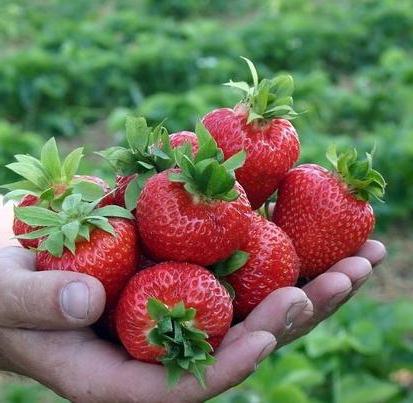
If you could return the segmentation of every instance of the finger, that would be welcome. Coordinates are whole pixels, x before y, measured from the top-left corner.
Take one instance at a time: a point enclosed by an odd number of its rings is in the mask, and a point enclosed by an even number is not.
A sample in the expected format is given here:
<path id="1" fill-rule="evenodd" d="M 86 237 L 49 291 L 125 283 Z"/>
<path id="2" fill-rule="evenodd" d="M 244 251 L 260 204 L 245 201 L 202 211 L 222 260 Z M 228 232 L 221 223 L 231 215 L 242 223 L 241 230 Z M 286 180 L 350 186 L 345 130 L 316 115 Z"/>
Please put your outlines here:
<path id="1" fill-rule="evenodd" d="M 49 271 L 37 272 L 31 271 L 33 267 L 33 254 L 20 248 L 8 248 L 0 251 L 0 326 L 9 327 L 48 329 L 63 329 L 83 327 L 95 322 L 99 318 L 103 311 L 105 303 L 105 292 L 101 283 L 93 277 L 79 273 L 64 271 Z"/>
<path id="2" fill-rule="evenodd" d="M 368 240 L 357 253 L 356 255 L 362 257 L 366 258 L 374 266 L 378 265 L 383 261 L 386 256 L 386 249 L 384 245 L 380 241 L 374 240 Z"/>
<path id="3" fill-rule="evenodd" d="M 356 256 L 343 259 L 331 267 L 327 272 L 333 272 L 342 273 L 346 275 L 350 280 L 352 284 L 352 292 L 356 291 L 370 276 L 372 272 L 372 266 L 370 261 L 363 257 Z"/>
<path id="4" fill-rule="evenodd" d="M 272 333 L 279 341 L 285 333 L 297 323 L 307 320 L 312 317 L 313 311 L 312 303 L 307 297 L 303 290 L 293 287 L 284 287 L 273 292 L 264 299 L 250 314 L 244 321 L 232 327 L 222 342 L 222 347 L 232 343 L 238 338 L 251 332 L 263 330 Z"/>
<path id="5" fill-rule="evenodd" d="M 311 321 L 316 322 L 324 318 L 340 304 L 352 290 L 352 283 L 350 278 L 346 274 L 338 272 L 325 272 L 306 285 L 303 289 L 313 304 L 314 310 L 314 315 Z"/>
<path id="6" fill-rule="evenodd" d="M 220 348 L 216 355 L 216 363 L 207 369 L 206 378 L 207 388 L 203 389 L 191 375 L 187 377 L 171 391 L 172 395 L 169 401 L 174 402 L 176 401 L 193 402 L 203 401 L 217 395 L 234 386 L 240 383 L 252 373 L 255 371 L 259 363 L 275 349 L 277 343 L 275 338 L 271 333 L 263 331 L 257 331 L 244 334 L 232 343 L 222 348 Z"/>

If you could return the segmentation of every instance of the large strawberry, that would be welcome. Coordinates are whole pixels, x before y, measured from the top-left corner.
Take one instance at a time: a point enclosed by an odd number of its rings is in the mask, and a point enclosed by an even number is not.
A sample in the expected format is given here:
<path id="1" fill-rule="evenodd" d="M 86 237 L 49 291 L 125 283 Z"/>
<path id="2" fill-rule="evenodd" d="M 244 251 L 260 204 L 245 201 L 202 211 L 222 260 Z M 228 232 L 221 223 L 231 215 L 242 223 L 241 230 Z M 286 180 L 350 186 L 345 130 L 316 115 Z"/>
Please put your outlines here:
<path id="1" fill-rule="evenodd" d="M 253 78 L 253 88 L 244 82 L 231 82 L 227 84 L 245 92 L 245 96 L 239 104 L 232 109 L 226 108 L 217 109 L 204 116 L 203 123 L 215 139 L 227 159 L 241 150 L 246 150 L 247 157 L 244 165 L 236 171 L 237 180 L 244 188 L 253 209 L 258 209 L 276 190 L 281 179 L 294 164 L 298 160 L 300 147 L 298 136 L 295 129 L 288 119 L 293 119 L 297 114 L 292 108 L 293 78 L 287 75 L 277 77 L 271 80 L 264 79 L 259 82 L 255 66 L 247 59 Z"/>
<path id="2" fill-rule="evenodd" d="M 228 257 L 244 243 L 247 237 L 250 221 L 251 209 L 242 187 L 234 180 L 233 171 L 242 164 L 245 155 L 242 151 L 223 163 L 222 152 L 217 147 L 215 142 L 203 126 L 198 125 L 197 130 L 199 150 L 195 158 L 188 147 L 178 148 L 177 161 L 180 168 L 162 172 L 149 179 L 143 189 L 137 204 L 136 215 L 140 237 L 150 257 L 158 261 L 169 260 L 194 263 L 202 265 L 209 265 Z M 184 151 L 190 151 L 186 155 Z"/>
<path id="3" fill-rule="evenodd" d="M 172 148 L 176 148 L 185 144 L 189 144 L 191 146 L 192 152 L 196 155 L 199 149 L 197 137 L 195 133 L 188 131 L 182 131 L 170 134 L 170 143 Z"/>
<path id="4" fill-rule="evenodd" d="M 167 130 L 160 124 L 153 128 L 147 126 L 146 120 L 142 117 L 127 116 L 126 121 L 126 131 L 127 147 L 119 146 L 111 147 L 98 153 L 101 156 L 110 164 L 116 173 L 116 188 L 114 194 L 114 203 L 121 206 L 126 206 L 127 209 L 132 210 L 136 207 L 136 201 L 142 189 L 148 178 L 158 173 L 175 166 L 175 159 Z"/>
<path id="5" fill-rule="evenodd" d="M 36 270 L 64 270 L 80 272 L 94 276 L 101 281 L 106 291 L 108 308 L 116 302 L 119 293 L 136 270 L 139 255 L 136 226 L 132 215 L 126 210 L 118 206 L 97 207 L 97 202 L 83 202 L 81 194 L 72 194 L 64 198 L 58 211 L 36 206 L 16 208 L 15 213 L 17 218 L 29 225 L 40 228 L 35 231 L 18 237 L 24 239 L 40 239 L 36 256 Z"/>
<path id="6" fill-rule="evenodd" d="M 238 251 L 226 261 L 215 264 L 214 273 L 219 276 L 225 276 L 225 280 L 232 286 L 234 293 L 234 316 L 239 320 L 243 319 L 266 297 L 275 290 L 281 287 L 294 286 L 298 279 L 300 264 L 299 259 L 290 239 L 279 227 L 254 212 L 247 242 L 242 247 L 242 252 Z"/>
<path id="7" fill-rule="evenodd" d="M 325 271 L 332 265 L 345 257 L 353 255 L 364 243 L 373 229 L 375 221 L 373 210 L 368 201 L 373 197 L 380 198 L 384 195 L 385 182 L 382 176 L 372 168 L 372 159 L 370 153 L 365 160 L 358 160 L 356 150 L 351 150 L 337 156 L 335 148 L 331 148 L 326 155 L 335 169 L 331 172 L 319 165 L 311 164 L 301 165 L 289 172 L 282 181 L 278 193 L 278 197 L 273 216 L 273 221 L 285 231 L 292 240 L 301 261 L 301 276 L 312 278 Z"/>
<path id="8" fill-rule="evenodd" d="M 116 316 L 117 331 L 123 345 L 132 356 L 138 360 L 155 363 L 160 361 L 168 370 L 170 384 L 177 382 L 183 372 L 188 371 L 194 374 L 203 385 L 205 366 L 212 364 L 214 360 L 210 353 L 218 346 L 230 327 L 233 311 L 231 299 L 227 291 L 209 271 L 202 267 L 187 263 L 165 262 L 139 272 L 130 281 L 122 293 L 117 307 Z"/>
<path id="9" fill-rule="evenodd" d="M 81 160 L 83 156 L 83 148 L 78 148 L 72 152 L 61 162 L 55 139 L 51 138 L 43 147 L 41 151 L 41 157 L 38 159 L 28 155 L 15 155 L 16 161 L 6 166 L 8 168 L 22 177 L 20 181 L 2 186 L 11 191 L 4 198 L 9 199 L 19 200 L 18 207 L 38 205 L 45 207 L 58 205 L 65 196 L 72 192 L 82 193 L 84 200 L 91 201 L 108 194 L 102 200 L 100 205 L 111 204 L 111 198 L 110 189 L 106 182 L 100 178 L 93 176 L 76 175 Z M 33 231 L 32 227 L 15 219 L 13 225 L 14 235 L 21 235 Z M 20 239 L 22 246 L 29 248 L 35 248 L 38 244 L 38 240 L 34 239 L 29 240 Z"/>

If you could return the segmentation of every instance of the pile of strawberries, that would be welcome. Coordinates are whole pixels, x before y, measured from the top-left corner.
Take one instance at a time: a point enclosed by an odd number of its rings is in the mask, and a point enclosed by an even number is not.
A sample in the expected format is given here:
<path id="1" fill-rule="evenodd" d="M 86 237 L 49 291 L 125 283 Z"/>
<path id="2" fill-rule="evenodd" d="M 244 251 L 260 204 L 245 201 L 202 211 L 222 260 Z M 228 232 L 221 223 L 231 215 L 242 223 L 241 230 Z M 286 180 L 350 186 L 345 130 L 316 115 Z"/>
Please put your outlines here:
<path id="1" fill-rule="evenodd" d="M 246 59 L 252 74 L 253 85 L 232 81 L 227 85 L 243 90 L 244 98 L 233 108 L 217 109 L 204 116 L 193 132 L 184 131 L 169 135 L 163 124 L 150 128 L 143 117 L 127 117 L 125 146 L 116 146 L 97 153 L 108 161 L 116 172 L 116 186 L 112 189 L 99 177 L 76 175 L 83 153 L 82 148 L 74 150 L 62 162 L 54 138 L 45 143 L 39 159 L 26 155 L 15 155 L 16 161 L 7 166 L 23 179 L 4 186 L 10 191 L 5 198 L 16 200 L 14 231 L 23 246 L 35 251 L 37 270 L 72 270 L 95 276 L 104 285 L 107 297 L 105 312 L 97 325 L 100 331 L 115 336 L 134 358 L 148 362 L 160 362 L 168 369 L 169 381 L 173 385 L 184 372 L 192 372 L 203 385 L 205 368 L 214 362 L 212 353 L 219 345 L 232 323 L 243 319 L 267 296 L 277 288 L 295 285 L 299 277 L 312 278 L 325 271 L 335 262 L 356 252 L 366 240 L 374 225 L 374 214 L 368 200 L 383 197 L 385 183 L 383 177 L 373 169 L 371 155 L 360 161 L 354 149 L 338 155 L 332 147 L 326 154 L 333 167 L 331 171 L 312 163 L 292 168 L 299 158 L 300 145 L 297 133 L 290 120 L 298 115 L 292 108 L 293 81 L 289 75 L 259 81 L 254 65 Z"/>

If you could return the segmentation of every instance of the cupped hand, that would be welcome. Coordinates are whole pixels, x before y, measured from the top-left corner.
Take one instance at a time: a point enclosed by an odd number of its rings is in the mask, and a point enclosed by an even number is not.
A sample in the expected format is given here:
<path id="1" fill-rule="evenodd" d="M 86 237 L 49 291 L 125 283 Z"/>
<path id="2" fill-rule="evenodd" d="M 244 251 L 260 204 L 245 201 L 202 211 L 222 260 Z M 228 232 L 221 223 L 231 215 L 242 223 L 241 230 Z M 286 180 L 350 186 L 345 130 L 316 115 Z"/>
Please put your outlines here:
<path id="1" fill-rule="evenodd" d="M 104 290 L 100 283 L 90 276 L 68 272 L 35 272 L 33 256 L 30 252 L 14 247 L 0 250 L 0 369 L 15 372 L 37 380 L 46 385 L 59 394 L 75 402 L 199 402 L 214 396 L 239 383 L 254 371 L 259 362 L 274 350 L 306 333 L 342 305 L 362 284 L 370 275 L 373 267 L 385 257 L 385 247 L 377 241 L 368 241 L 356 256 L 344 259 L 301 289 L 293 287 L 282 288 L 272 293 L 242 322 L 232 327 L 216 353 L 217 362 L 207 370 L 207 389 L 201 388 L 193 377 L 186 375 L 174 389 L 168 390 L 165 381 L 165 371 L 161 366 L 143 363 L 131 359 L 122 348 L 97 338 L 92 330 L 86 326 L 97 320 L 105 305 Z"/>

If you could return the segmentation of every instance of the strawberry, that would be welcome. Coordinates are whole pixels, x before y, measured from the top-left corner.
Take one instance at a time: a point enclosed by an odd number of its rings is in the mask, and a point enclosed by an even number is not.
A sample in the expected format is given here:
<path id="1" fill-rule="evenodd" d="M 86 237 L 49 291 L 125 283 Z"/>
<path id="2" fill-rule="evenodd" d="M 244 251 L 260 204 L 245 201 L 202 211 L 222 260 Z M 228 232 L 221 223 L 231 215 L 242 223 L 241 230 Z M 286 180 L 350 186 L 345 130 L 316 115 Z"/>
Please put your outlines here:
<path id="1" fill-rule="evenodd" d="M 157 173 L 175 166 L 175 159 L 173 151 L 171 147 L 168 133 L 165 127 L 160 124 L 153 128 L 147 126 L 146 120 L 142 117 L 138 117 L 128 116 L 126 120 L 126 136 L 128 147 L 116 146 L 96 153 L 102 157 L 110 164 L 117 174 L 116 181 L 117 185 L 114 195 L 115 198 L 114 203 L 120 206 L 125 206 L 129 210 L 135 210 L 137 199 L 144 185 L 149 178 Z"/>
<path id="2" fill-rule="evenodd" d="M 301 261 L 301 276 L 312 278 L 324 272 L 338 261 L 355 253 L 364 243 L 373 229 L 375 221 L 374 213 L 369 201 L 372 197 L 380 198 L 384 195 L 385 182 L 382 176 L 372 168 L 372 157 L 368 153 L 366 160 L 358 160 L 356 150 L 351 150 L 337 156 L 335 148 L 330 148 L 326 156 L 335 168 L 332 172 L 318 165 L 312 164 L 301 165 L 291 171 L 285 176 L 279 188 L 278 197 L 273 216 L 273 221 L 286 232 L 292 240 Z"/>
<path id="3" fill-rule="evenodd" d="M 226 261 L 217 263 L 213 267 L 214 273 L 219 277 L 225 276 L 224 280 L 234 289 L 234 315 L 237 320 L 242 320 L 261 302 L 272 292 L 281 287 L 292 286 L 296 284 L 299 274 L 300 262 L 290 238 L 278 227 L 255 212 L 252 219 L 247 242 L 241 247 L 242 251 L 238 251 Z"/>
<path id="4" fill-rule="evenodd" d="M 196 155 L 198 151 L 199 147 L 198 145 L 198 141 L 195 133 L 188 131 L 182 131 L 170 134 L 170 143 L 172 148 L 174 149 L 185 144 L 186 143 L 190 145 L 193 153 Z"/>
<path id="5" fill-rule="evenodd" d="M 137 232 L 133 217 L 128 211 L 118 206 L 97 207 L 98 202 L 83 202 L 81 194 L 71 194 L 63 199 L 60 209 L 56 211 L 36 206 L 15 208 L 15 213 L 17 218 L 28 225 L 38 227 L 36 231 L 20 236 L 21 239 L 40 239 L 36 256 L 36 270 L 66 270 L 79 272 L 91 275 L 100 280 L 105 288 L 107 296 L 107 307 L 112 306 L 116 301 L 119 293 L 136 270 L 139 254 L 137 243 Z"/>
<path id="6" fill-rule="evenodd" d="M 231 323 L 233 311 L 230 295 L 214 276 L 207 269 L 193 264 L 172 262 L 165 262 L 141 271 L 132 278 L 122 293 L 117 307 L 116 316 L 117 331 L 122 343 L 131 356 L 139 360 L 152 363 L 161 362 L 168 370 L 170 384 L 176 383 L 183 372 L 188 371 L 194 374 L 203 385 L 204 383 L 204 371 L 206 366 L 215 362 L 210 352 L 218 346 L 229 329 Z"/>
<path id="7" fill-rule="evenodd" d="M 170 260 L 204 265 L 209 265 L 228 257 L 245 242 L 250 221 L 251 209 L 242 187 L 234 180 L 233 171 L 242 164 L 245 155 L 242 151 L 223 163 L 222 152 L 217 147 L 215 142 L 203 126 L 197 125 L 199 148 L 196 158 L 187 147 L 177 149 L 177 163 L 181 169 L 174 169 L 157 174 L 149 179 L 143 189 L 137 204 L 136 215 L 140 237 L 149 256 L 158 261 Z"/>
<path id="8" fill-rule="evenodd" d="M 23 180 L 2 186 L 10 190 L 5 199 L 21 199 L 17 206 L 21 207 L 37 205 L 45 207 L 60 203 L 62 198 L 73 191 L 83 193 L 83 199 L 90 201 L 102 197 L 105 193 L 109 193 L 110 189 L 106 182 L 99 178 L 94 176 L 75 175 L 83 155 L 83 149 L 79 148 L 70 153 L 63 162 L 61 162 L 55 139 L 51 138 L 42 148 L 40 160 L 28 155 L 15 155 L 17 162 L 6 165 L 9 169 L 21 176 Z M 30 232 L 35 229 L 15 219 L 13 225 L 14 235 L 21 235 Z M 38 239 L 20 239 L 20 243 L 27 248 L 36 248 L 38 244 Z M 101 205 L 110 204 L 110 194 L 102 199 Z"/>
<path id="9" fill-rule="evenodd" d="M 204 116 L 203 123 L 217 142 L 218 146 L 223 150 L 225 158 L 230 157 L 241 150 L 245 150 L 247 154 L 245 164 L 236 171 L 236 178 L 245 190 L 253 209 L 258 209 L 276 190 L 281 179 L 294 164 L 298 160 L 300 148 L 297 132 L 288 119 L 293 119 L 298 115 L 292 108 L 293 80 L 291 76 L 278 76 L 272 80 L 264 79 L 258 82 L 258 77 L 254 65 L 246 58 L 253 77 L 253 88 L 244 82 L 231 82 L 227 85 L 243 90 L 246 94 L 243 100 L 232 109 L 226 108 L 217 109 Z"/>

